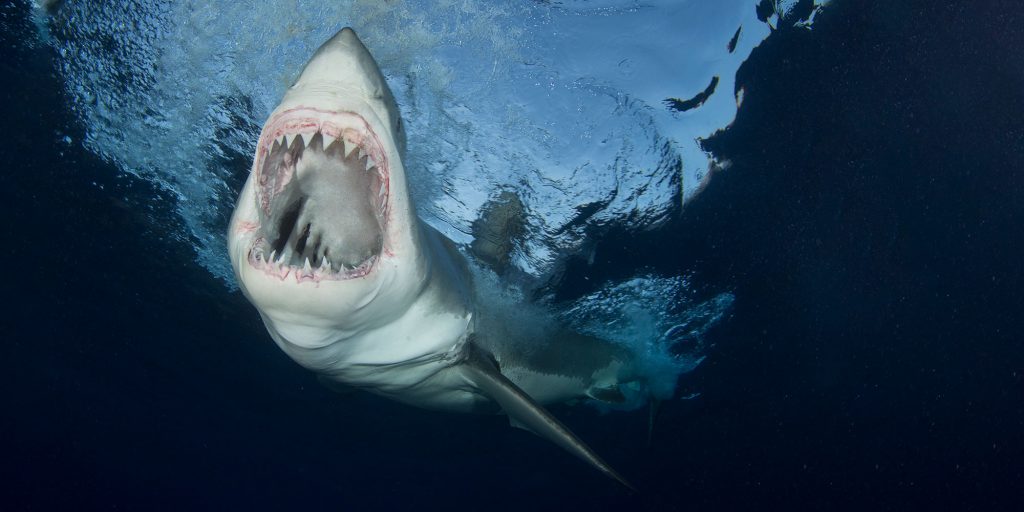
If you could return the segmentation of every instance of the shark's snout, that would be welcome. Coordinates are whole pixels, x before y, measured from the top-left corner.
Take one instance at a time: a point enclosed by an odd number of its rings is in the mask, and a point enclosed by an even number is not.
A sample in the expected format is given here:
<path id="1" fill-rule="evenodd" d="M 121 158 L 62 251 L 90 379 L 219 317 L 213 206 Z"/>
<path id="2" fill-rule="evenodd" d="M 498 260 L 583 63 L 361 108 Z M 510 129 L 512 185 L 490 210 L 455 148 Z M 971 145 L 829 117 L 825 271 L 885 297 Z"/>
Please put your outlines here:
<path id="1" fill-rule="evenodd" d="M 258 185 L 256 191 L 259 210 L 259 230 L 249 254 L 249 264 L 279 278 L 293 274 L 296 280 L 349 279 L 363 276 L 370 272 L 384 249 L 387 223 L 388 183 L 387 159 L 372 130 L 359 116 L 349 113 L 299 112 L 288 112 L 267 130 L 261 140 L 256 167 Z"/>

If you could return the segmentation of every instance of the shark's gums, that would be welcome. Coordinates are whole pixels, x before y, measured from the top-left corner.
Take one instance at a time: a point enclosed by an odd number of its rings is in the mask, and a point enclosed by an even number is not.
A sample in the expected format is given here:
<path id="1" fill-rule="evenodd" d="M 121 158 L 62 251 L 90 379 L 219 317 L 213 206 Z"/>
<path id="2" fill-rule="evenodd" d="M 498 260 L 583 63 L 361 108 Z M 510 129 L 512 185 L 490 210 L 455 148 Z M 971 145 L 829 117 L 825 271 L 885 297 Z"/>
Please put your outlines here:
<path id="1" fill-rule="evenodd" d="M 469 263 L 455 244 L 417 218 L 408 190 L 404 165 L 405 140 L 398 107 L 374 59 L 351 29 L 343 29 L 327 42 L 313 56 L 262 129 L 251 173 L 239 197 L 228 232 L 230 259 L 241 289 L 259 312 L 271 337 L 286 354 L 330 385 L 360 389 L 415 406 L 443 410 L 507 415 L 511 423 L 551 441 L 628 487 L 632 486 L 541 405 L 583 399 L 622 402 L 624 384 L 635 390 L 645 385 L 632 356 L 617 345 L 559 327 L 552 322 L 517 322 L 506 308 L 496 307 L 475 286 Z"/>

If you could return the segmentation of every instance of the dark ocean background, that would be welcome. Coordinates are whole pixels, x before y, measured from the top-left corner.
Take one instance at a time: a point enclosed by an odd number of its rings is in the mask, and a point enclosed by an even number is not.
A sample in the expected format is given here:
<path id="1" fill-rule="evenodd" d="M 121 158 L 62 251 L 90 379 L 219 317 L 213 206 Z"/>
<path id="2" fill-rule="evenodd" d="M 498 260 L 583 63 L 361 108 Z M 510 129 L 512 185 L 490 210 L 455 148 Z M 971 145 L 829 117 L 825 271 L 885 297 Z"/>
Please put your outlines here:
<path id="1" fill-rule="evenodd" d="M 556 413 L 642 490 L 636 496 L 564 453 L 495 417 L 459 416 L 418 410 L 368 396 L 340 397 L 322 388 L 270 342 L 253 307 L 195 263 L 191 245 L 171 243 L 137 205 L 164 195 L 145 182 L 126 177 L 76 143 L 84 135 L 70 112 L 50 47 L 29 43 L 37 34 L 25 6 L 4 6 L 0 82 L 0 201 L 3 205 L 0 263 L 4 277 L 0 356 L 4 400 L 0 421 L 0 510 L 635 510 L 1020 510 L 1024 503 L 1024 374 L 1022 267 L 1024 252 L 1024 6 L 1014 1 L 834 1 L 819 15 L 812 30 L 780 30 L 756 48 L 737 76 L 747 92 L 735 123 L 707 142 L 707 149 L 733 162 L 681 214 L 657 231 L 600 245 L 593 265 L 570 264 L 558 294 L 567 300 L 642 268 L 692 275 L 697 289 L 735 291 L 732 313 L 712 330 L 707 360 L 680 381 L 680 393 L 700 392 L 696 399 L 665 402 L 649 447 L 646 413 L 600 415 L 589 408 L 555 408 Z M 164 226 L 179 222 L 167 212 Z"/>

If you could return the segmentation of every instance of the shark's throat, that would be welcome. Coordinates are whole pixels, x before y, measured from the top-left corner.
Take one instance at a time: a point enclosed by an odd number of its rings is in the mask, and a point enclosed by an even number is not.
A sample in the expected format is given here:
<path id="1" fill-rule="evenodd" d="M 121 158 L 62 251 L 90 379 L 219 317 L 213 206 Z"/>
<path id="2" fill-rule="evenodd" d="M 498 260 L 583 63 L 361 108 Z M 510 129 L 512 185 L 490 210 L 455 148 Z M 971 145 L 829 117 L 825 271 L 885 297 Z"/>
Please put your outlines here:
<path id="1" fill-rule="evenodd" d="M 385 247 L 387 230 L 388 168 L 382 149 L 371 131 L 342 127 L 331 123 L 301 123 L 292 119 L 277 130 L 269 131 L 261 141 L 256 169 L 259 230 L 248 256 L 249 264 L 283 280 L 290 274 L 299 280 L 338 280 L 362 277 L 371 271 Z"/>

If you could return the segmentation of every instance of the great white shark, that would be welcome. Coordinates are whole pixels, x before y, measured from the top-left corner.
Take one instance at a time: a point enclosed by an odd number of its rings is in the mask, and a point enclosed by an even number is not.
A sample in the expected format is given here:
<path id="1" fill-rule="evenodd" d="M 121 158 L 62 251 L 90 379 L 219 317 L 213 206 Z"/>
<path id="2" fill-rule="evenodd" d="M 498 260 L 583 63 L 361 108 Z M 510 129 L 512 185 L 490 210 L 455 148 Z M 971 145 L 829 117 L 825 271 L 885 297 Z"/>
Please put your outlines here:
<path id="1" fill-rule="evenodd" d="M 460 412 L 504 413 L 513 424 L 548 439 L 626 486 L 633 486 L 541 405 L 587 398 L 615 402 L 623 400 L 621 385 L 641 381 L 628 352 L 616 345 L 550 324 L 520 321 L 509 308 L 497 307 L 477 289 L 467 259 L 450 240 L 418 219 L 409 192 L 405 167 L 405 136 L 397 104 L 376 62 L 352 29 L 346 27 L 320 46 L 262 128 L 251 171 L 230 221 L 228 241 L 231 262 L 242 292 L 258 310 L 272 339 L 287 355 L 327 383 L 360 389 L 419 407 Z"/>

